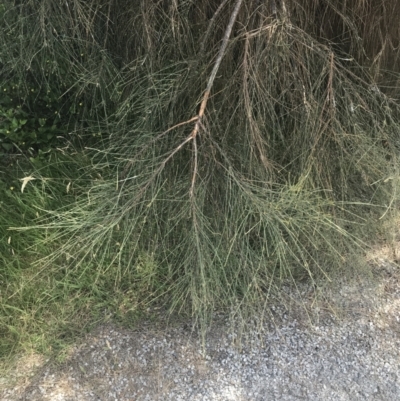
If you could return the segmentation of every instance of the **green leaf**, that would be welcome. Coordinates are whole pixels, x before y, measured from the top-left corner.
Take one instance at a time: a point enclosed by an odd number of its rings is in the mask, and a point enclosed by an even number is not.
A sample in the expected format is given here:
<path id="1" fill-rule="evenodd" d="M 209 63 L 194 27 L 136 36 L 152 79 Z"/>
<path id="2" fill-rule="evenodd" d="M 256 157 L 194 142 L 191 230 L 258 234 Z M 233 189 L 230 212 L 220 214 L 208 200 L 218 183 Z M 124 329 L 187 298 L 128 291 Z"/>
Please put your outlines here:
<path id="1" fill-rule="evenodd" d="M 7 151 L 11 150 L 13 148 L 13 144 L 7 143 L 3 143 L 1 144 L 3 148 Z"/>

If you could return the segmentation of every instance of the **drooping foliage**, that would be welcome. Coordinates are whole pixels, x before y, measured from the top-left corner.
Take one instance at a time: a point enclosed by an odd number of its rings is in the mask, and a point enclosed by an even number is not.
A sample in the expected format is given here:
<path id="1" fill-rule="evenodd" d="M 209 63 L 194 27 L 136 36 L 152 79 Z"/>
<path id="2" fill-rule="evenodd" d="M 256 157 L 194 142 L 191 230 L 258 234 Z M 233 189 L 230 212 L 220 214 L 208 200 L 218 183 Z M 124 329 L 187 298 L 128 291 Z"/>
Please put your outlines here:
<path id="1" fill-rule="evenodd" d="M 116 269 L 115 283 L 123 281 L 126 274 L 134 274 L 133 286 L 145 301 L 167 299 L 171 307 L 188 309 L 206 318 L 215 308 L 237 306 L 238 310 L 263 304 L 279 280 L 307 275 L 311 280 L 345 266 L 346 257 L 363 242 L 382 217 L 389 216 L 397 200 L 399 135 L 399 48 L 398 1 L 282 0 L 176 0 L 172 1 L 72 0 L 62 1 L 32 0 L 4 2 L 6 29 L 1 35 L 1 68 L 12 82 L 35 82 L 41 89 L 49 85 L 59 94 L 57 110 L 91 151 L 92 164 L 87 173 L 92 178 L 74 207 L 61 211 L 49 211 L 49 217 L 37 224 L 53 231 L 53 241 L 61 243 L 59 249 L 40 262 L 69 264 L 72 270 L 98 269 L 98 277 L 110 269 Z M 27 98 L 27 107 L 35 108 L 34 100 Z M 89 141 L 96 134 L 97 144 Z"/>

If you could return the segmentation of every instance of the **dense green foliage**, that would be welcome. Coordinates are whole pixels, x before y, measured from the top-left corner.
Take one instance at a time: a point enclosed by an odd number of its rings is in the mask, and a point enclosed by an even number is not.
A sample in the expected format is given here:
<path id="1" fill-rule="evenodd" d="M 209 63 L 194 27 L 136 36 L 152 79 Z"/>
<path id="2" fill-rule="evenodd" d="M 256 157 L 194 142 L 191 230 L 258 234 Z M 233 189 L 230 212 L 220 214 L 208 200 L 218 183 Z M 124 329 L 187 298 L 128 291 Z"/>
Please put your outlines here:
<path id="1" fill-rule="evenodd" d="M 0 14 L 3 30 L 1 35 L 0 60 L 0 71 L 2 79 L 0 83 L 0 144 L 3 152 L 14 153 L 21 150 L 36 154 L 39 149 L 45 151 L 60 144 L 65 139 L 74 141 L 82 139 L 83 133 L 77 134 L 77 129 L 93 125 L 93 120 L 112 112 L 112 103 L 105 99 L 103 90 L 104 80 L 110 78 L 107 85 L 111 85 L 112 80 L 103 70 L 97 78 L 92 76 L 94 68 L 102 71 L 102 64 L 107 56 L 97 46 L 76 37 L 71 37 L 56 30 L 55 26 L 37 23 L 45 9 L 36 2 L 29 2 L 22 4 L 4 0 Z M 84 83 L 88 76 L 97 81 Z M 91 136 L 98 136 L 98 129 Z"/>
<path id="2" fill-rule="evenodd" d="M 125 321 L 154 303 L 195 317 L 206 327 L 215 310 L 223 310 L 243 318 L 265 311 L 271 297 L 279 298 L 281 285 L 307 278 L 316 287 L 321 280 L 350 271 L 353 258 L 361 258 L 371 238 L 387 219 L 394 218 L 398 204 L 400 128 L 399 80 L 396 47 L 399 27 L 395 15 L 399 2 L 344 2 L 336 0 L 278 2 L 187 0 L 171 2 L 140 0 L 134 2 L 99 0 L 73 0 L 66 2 L 40 0 L 3 1 L 2 25 L 6 28 L 0 32 L 0 72 L 4 78 L 0 99 L 2 147 L 10 156 L 2 167 L 1 188 L 2 283 L 7 283 L 2 302 L 3 314 L 0 318 L 1 352 L 5 353 L 14 344 L 46 344 L 46 335 L 61 343 L 66 329 L 77 316 L 88 326 L 112 313 Z M 379 27 L 379 35 L 368 34 L 369 25 Z M 14 182 L 6 176 L 11 169 Z"/>
<path id="3" fill-rule="evenodd" d="M 44 151 L 55 144 L 56 137 L 67 134 L 66 128 L 62 123 L 60 116 L 61 105 L 59 99 L 59 93 L 49 87 L 37 89 L 36 85 L 31 85 L 30 91 L 21 90 L 19 83 L 7 82 L 0 87 L 0 139 L 3 152 L 18 149 L 27 150 L 31 148 Z"/>

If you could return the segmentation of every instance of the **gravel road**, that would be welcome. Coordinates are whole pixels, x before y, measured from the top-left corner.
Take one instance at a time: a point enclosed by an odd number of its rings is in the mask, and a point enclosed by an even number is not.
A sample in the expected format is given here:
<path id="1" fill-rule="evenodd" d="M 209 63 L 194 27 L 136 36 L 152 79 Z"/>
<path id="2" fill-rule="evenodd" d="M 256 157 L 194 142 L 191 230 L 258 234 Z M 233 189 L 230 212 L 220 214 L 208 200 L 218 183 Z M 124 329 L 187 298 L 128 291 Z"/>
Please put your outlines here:
<path id="1" fill-rule="evenodd" d="M 313 297 L 312 315 L 281 307 L 271 308 L 271 315 L 276 317 L 262 325 L 256 324 L 246 337 L 242 338 L 242 347 L 235 346 L 236 339 L 232 333 L 232 321 L 228 320 L 212 327 L 208 335 L 204 354 L 199 340 L 188 325 L 178 325 L 160 330 L 147 323 L 133 330 L 119 328 L 110 324 L 100 327 L 85 338 L 83 342 L 72 349 L 69 358 L 60 366 L 44 361 L 38 356 L 25 356 L 14 371 L 15 385 L 3 385 L 0 395 L 2 401 L 28 400 L 33 401 L 95 401 L 99 400 L 138 401 L 152 400 L 195 401 L 235 401 L 304 400 L 339 401 L 374 400 L 391 401 L 400 400 L 400 292 L 398 267 L 382 259 L 378 276 L 371 282 L 357 280 L 342 285 L 321 297 Z M 330 309 L 323 309 L 327 303 Z"/>

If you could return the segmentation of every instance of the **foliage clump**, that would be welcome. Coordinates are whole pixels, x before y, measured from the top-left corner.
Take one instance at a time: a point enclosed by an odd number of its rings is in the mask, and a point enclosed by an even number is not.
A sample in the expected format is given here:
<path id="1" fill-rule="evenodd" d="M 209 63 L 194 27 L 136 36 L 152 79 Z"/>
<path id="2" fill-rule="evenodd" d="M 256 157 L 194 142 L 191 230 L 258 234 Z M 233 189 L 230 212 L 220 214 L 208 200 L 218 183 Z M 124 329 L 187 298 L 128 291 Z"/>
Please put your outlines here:
<path id="1" fill-rule="evenodd" d="M 106 56 L 96 43 L 92 44 L 77 33 L 66 16 L 66 10 L 56 2 L 50 3 L 34 1 L 21 2 L 15 1 L 4 1 L 0 6 L 0 18 L 3 29 L 0 38 L 0 72 L 2 79 L 0 83 L 0 151 L 10 154 L 20 151 L 34 155 L 40 150 L 44 152 L 61 144 L 65 138 L 78 142 L 82 137 L 82 131 L 78 136 L 77 129 L 88 125 L 85 121 L 105 113 L 105 108 L 111 113 L 112 106 L 110 102 L 106 103 L 104 80 L 108 80 L 107 86 L 111 84 L 112 78 L 103 67 Z M 78 25 L 82 23 L 77 16 L 70 15 Z M 55 19 L 51 17 L 60 13 Z M 83 25 L 78 30 L 85 29 Z"/>
<path id="2" fill-rule="evenodd" d="M 18 47 L 8 47 L 14 63 L 4 67 L 19 73 L 22 48 L 30 64 L 47 58 L 49 54 L 62 59 L 63 70 L 55 69 L 56 79 L 67 78 L 68 99 L 82 99 L 82 123 L 75 126 L 79 135 L 103 132 L 102 141 L 90 146 L 91 165 L 84 170 L 89 179 L 73 207 L 60 211 L 52 211 L 34 227 L 46 229 L 57 249 L 37 263 L 65 266 L 78 278 L 89 270 L 95 270 L 93 287 L 112 270 L 116 289 L 127 277 L 138 304 L 165 300 L 172 309 L 185 310 L 206 320 L 216 308 L 229 309 L 234 305 L 237 313 L 262 307 L 282 281 L 306 276 L 313 281 L 345 266 L 350 254 L 361 248 L 383 217 L 390 215 L 397 201 L 399 140 L 398 55 L 388 44 L 395 45 L 398 25 L 393 15 L 398 2 L 343 2 L 338 0 L 310 1 L 200 1 L 180 0 L 173 2 L 142 0 L 133 2 L 97 0 L 54 2 L 30 0 L 9 10 L 16 15 L 15 26 L 35 29 L 29 37 L 23 35 Z M 366 33 L 375 22 L 380 35 Z M 85 53 L 85 63 L 78 58 Z"/>

